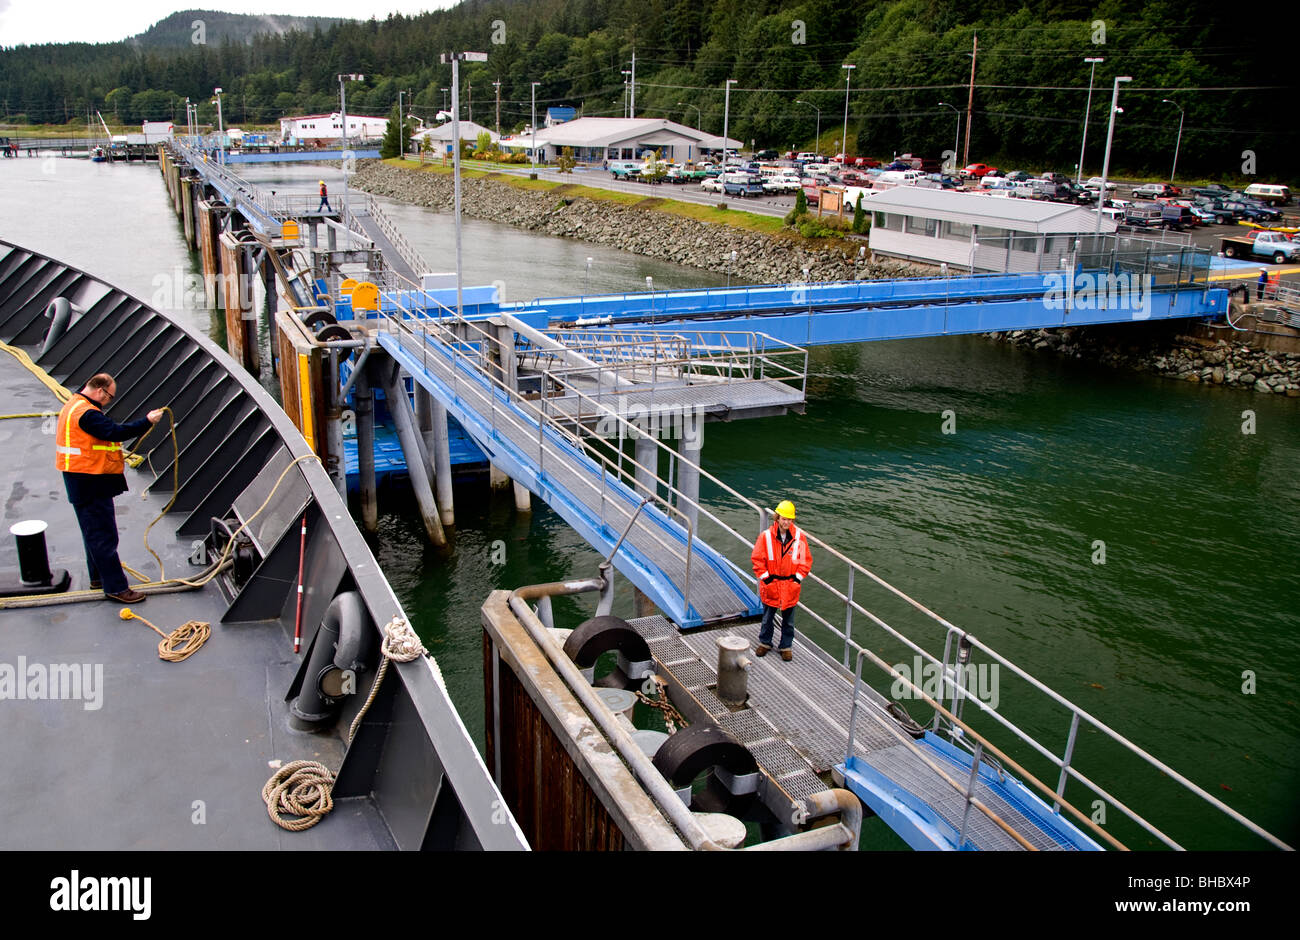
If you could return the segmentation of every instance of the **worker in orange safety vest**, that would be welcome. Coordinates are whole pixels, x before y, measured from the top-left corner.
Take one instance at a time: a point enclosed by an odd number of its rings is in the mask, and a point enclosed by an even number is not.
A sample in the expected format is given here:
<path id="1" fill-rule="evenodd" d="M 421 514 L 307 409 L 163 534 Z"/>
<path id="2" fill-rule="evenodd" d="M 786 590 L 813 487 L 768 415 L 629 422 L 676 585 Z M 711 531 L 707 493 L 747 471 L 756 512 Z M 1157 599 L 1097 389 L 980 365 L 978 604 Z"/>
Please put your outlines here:
<path id="1" fill-rule="evenodd" d="M 812 559 L 806 536 L 794 523 L 796 507 L 786 499 L 776 507 L 776 517 L 772 526 L 761 533 L 756 541 L 751 557 L 754 573 L 759 582 L 760 600 L 764 607 L 756 655 L 762 658 L 771 650 L 776 613 L 781 612 L 781 634 L 778 649 L 783 660 L 790 661 L 793 657 L 794 615 L 800 594 L 802 582 L 811 571 Z"/>
<path id="2" fill-rule="evenodd" d="M 100 373 L 90 378 L 82 389 L 65 403 L 59 415 L 56 427 L 55 458 L 56 469 L 62 472 L 66 490 L 82 532 L 91 588 L 101 590 L 108 599 L 124 603 L 140 603 L 147 596 L 130 588 L 117 553 L 118 537 L 113 498 L 127 490 L 122 442 L 138 437 L 163 416 L 163 409 L 150 410 L 145 417 L 119 425 L 102 412 L 117 395 L 117 384 L 111 375 Z"/>

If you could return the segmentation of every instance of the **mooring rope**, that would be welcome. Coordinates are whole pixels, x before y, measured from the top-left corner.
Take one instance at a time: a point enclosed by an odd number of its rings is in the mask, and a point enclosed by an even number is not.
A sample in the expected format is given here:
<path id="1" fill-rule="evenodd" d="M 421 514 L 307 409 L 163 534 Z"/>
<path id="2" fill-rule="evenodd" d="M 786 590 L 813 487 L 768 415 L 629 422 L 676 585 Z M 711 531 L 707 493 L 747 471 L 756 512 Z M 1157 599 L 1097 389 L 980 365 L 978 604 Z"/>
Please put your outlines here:
<path id="1" fill-rule="evenodd" d="M 270 817 L 280 827 L 290 831 L 302 831 L 313 826 L 333 809 L 332 790 L 335 780 L 333 772 L 318 762 L 298 759 L 283 766 L 263 785 L 262 796 Z M 384 657 L 379 667 L 368 697 L 351 725 L 348 736 L 349 743 L 379 691 L 390 661 L 409 662 L 427 653 L 426 649 L 405 618 L 394 617 L 385 627 L 381 648 Z M 286 820 L 282 813 L 297 817 Z"/>
<path id="2" fill-rule="evenodd" d="M 366 701 L 352 723 L 348 736 L 349 743 L 355 735 L 356 731 L 376 696 L 384 678 L 390 661 L 408 662 L 426 654 L 427 651 L 411 626 L 404 618 L 394 617 L 386 626 L 381 648 L 384 657 L 380 665 Z"/>

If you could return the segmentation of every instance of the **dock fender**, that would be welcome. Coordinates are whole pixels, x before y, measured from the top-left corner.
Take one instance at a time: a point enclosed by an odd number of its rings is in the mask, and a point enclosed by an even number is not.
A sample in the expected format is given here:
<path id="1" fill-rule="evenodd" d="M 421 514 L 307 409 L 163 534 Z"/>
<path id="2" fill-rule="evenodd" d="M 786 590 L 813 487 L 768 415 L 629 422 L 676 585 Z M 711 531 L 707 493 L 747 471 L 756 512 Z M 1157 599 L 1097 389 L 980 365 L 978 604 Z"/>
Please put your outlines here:
<path id="1" fill-rule="evenodd" d="M 640 634 L 623 619 L 612 615 L 601 615 L 586 620 L 575 629 L 566 640 L 562 651 L 577 665 L 589 682 L 603 686 L 621 688 L 632 691 L 640 688 L 644 680 L 655 673 L 654 661 L 647 644 Z M 618 652 L 618 667 L 598 682 L 593 682 L 594 667 L 601 654 L 613 650 Z"/>
<path id="2" fill-rule="evenodd" d="M 85 313 L 83 309 L 74 305 L 63 296 L 50 301 L 43 316 L 50 321 L 43 344 L 37 358 L 45 355 L 57 342 L 64 334 L 71 325 Z"/>
<path id="3" fill-rule="evenodd" d="M 689 787 L 700 773 L 708 771 L 706 786 L 691 796 L 691 808 L 698 811 L 723 813 L 742 818 L 757 798 L 759 771 L 753 755 L 732 736 L 714 723 L 696 723 L 670 736 L 657 751 L 652 764 L 677 789 Z"/>
<path id="4" fill-rule="evenodd" d="M 292 716 L 308 728 L 315 728 L 331 722 L 336 716 L 343 697 L 358 692 L 357 676 L 366 668 L 366 658 L 374 642 L 374 625 L 358 591 L 348 591 L 336 596 L 327 609 L 310 647 L 306 663 L 290 691 L 291 696 L 297 692 L 290 709 Z"/>

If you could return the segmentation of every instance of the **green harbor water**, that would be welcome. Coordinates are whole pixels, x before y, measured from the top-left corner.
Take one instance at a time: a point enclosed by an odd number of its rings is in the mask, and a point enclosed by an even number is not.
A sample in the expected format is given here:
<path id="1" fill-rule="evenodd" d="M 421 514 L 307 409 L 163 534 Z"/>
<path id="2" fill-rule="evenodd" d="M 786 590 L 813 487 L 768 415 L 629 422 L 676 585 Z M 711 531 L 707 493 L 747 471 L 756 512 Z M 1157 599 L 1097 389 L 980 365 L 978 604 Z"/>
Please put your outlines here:
<path id="1" fill-rule="evenodd" d="M 1242 813 L 1294 845 L 1300 825 L 1300 589 L 1296 582 L 1300 543 L 1300 401 L 1157 379 L 1005 347 L 974 336 L 817 348 L 810 352 L 807 415 L 705 426 L 704 468 L 757 502 L 796 501 L 801 525 L 958 626 Z M 480 607 L 489 590 L 594 574 L 598 555 L 538 500 L 531 516 L 518 516 L 508 498 L 491 499 L 485 482 L 458 487 L 454 547 L 445 555 L 425 545 L 419 521 L 395 499 L 384 505 L 376 556 L 438 661 L 469 732 L 481 743 L 483 726 Z M 220 317 L 178 300 L 174 280 L 198 273 L 155 166 L 100 165 L 72 160 L 0 160 L 0 236 L 88 270 L 208 330 L 219 330 Z M 591 292 L 641 289 L 648 274 L 663 288 L 719 284 L 723 278 L 584 244 L 467 220 L 465 227 L 466 284 L 503 280 L 509 299 L 582 292 L 589 256 Z M 1255 848 L 1262 843 L 1093 733 L 1082 732 L 1075 750 L 1078 766 L 1194 849 Z M 1003 668 L 997 676 L 998 711 L 1061 752 L 1071 714 Z M 410 241 L 441 271 L 455 267 L 449 216 L 397 205 L 392 212 Z M 926 648 L 941 654 L 944 636 L 936 626 L 859 577 L 854 597 Z M 856 616 L 853 634 L 890 663 L 911 663 L 911 653 Z M 280 168 L 247 174 L 288 191 L 310 191 L 320 169 Z M 1137 849 L 1158 844 L 1107 807 L 1106 827 Z M 738 528 L 755 527 L 706 483 L 701 492 Z M 1057 777 L 1046 761 L 1021 748 L 1012 754 L 1054 788 Z M 843 604 L 809 590 L 806 600 L 828 619 L 842 624 Z M 555 607 L 560 625 L 575 626 L 591 606 L 571 600 Z M 815 570 L 843 587 L 842 566 L 818 556 Z M 900 844 L 868 821 L 867 845 Z M 1093 814 L 1092 797 L 1072 783 L 1067 795 Z M 838 640 L 815 628 L 807 634 L 840 656 Z M 615 612 L 632 612 L 625 581 Z M 912 715 L 924 721 L 929 713 L 911 702 Z"/>

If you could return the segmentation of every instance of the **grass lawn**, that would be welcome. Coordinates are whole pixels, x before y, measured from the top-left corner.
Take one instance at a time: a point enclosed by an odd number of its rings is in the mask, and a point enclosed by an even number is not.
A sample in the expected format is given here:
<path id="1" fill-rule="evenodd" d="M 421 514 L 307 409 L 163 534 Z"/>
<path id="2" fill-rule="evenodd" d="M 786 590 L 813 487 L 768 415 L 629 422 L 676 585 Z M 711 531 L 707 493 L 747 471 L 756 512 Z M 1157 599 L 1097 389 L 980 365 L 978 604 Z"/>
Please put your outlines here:
<path id="1" fill-rule="evenodd" d="M 512 173 L 496 172 L 477 160 L 469 168 L 462 163 L 461 177 L 469 179 L 486 179 L 520 189 L 549 192 L 559 197 L 582 198 L 629 207 L 659 212 L 766 234 L 788 233 L 780 217 L 762 216 L 741 210 L 720 208 L 675 200 L 668 197 L 650 196 L 540 179 L 534 180 Z M 387 159 L 385 163 L 407 169 L 450 175 L 453 169 L 437 164 L 422 165 L 416 160 Z"/>

